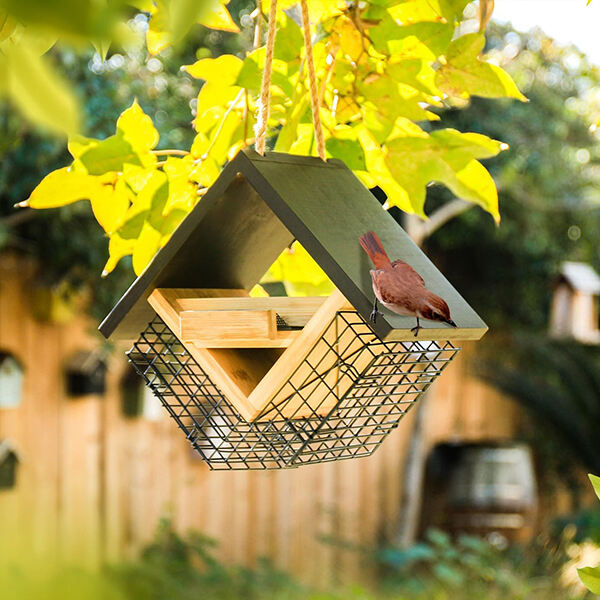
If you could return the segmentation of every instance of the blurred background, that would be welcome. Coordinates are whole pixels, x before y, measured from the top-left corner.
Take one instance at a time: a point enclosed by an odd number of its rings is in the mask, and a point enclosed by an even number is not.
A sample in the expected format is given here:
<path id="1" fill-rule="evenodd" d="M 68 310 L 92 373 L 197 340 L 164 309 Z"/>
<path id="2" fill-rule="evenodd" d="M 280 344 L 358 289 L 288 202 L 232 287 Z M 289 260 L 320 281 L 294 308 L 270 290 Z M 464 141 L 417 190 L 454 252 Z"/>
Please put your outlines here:
<path id="1" fill-rule="evenodd" d="M 600 116 L 600 49 L 594 37 L 600 18 L 599 7 L 573 9 L 573 1 L 499 0 L 486 39 L 494 61 L 508 70 L 530 103 L 479 99 L 443 113 L 444 126 L 483 133 L 507 142 L 511 149 L 486 163 L 498 186 L 502 219 L 499 227 L 480 209 L 469 204 L 422 242 L 426 253 L 489 325 L 490 333 L 478 344 L 468 343 L 441 378 L 371 458 L 272 472 L 210 472 L 127 364 L 122 347 L 107 346 L 95 331 L 98 323 L 134 278 L 125 260 L 110 277 L 100 280 L 108 245 L 86 202 L 49 211 L 14 211 L 46 173 L 67 163 L 65 143 L 39 132 L 7 105 L 0 105 L 0 573 L 5 591 L 17 598 L 261 598 L 584 598 L 575 567 L 600 563 L 600 508 L 585 473 L 600 473 L 600 134 L 595 128 Z M 75 83 L 84 109 L 86 136 L 110 136 L 116 116 L 136 99 L 155 122 L 165 148 L 189 147 L 197 83 L 177 67 L 201 57 L 241 51 L 252 31 L 243 24 L 254 7 L 243 0 L 232 0 L 229 9 L 244 35 L 195 31 L 182 47 L 148 59 L 140 36 L 139 50 L 110 54 L 105 62 L 93 51 L 53 50 L 51 55 Z M 427 196 L 428 211 L 448 201 L 450 192 L 432 185 Z M 127 25 L 142 35 L 148 20 L 140 14 Z M 394 218 L 410 227 L 408 217 L 393 209 Z"/>

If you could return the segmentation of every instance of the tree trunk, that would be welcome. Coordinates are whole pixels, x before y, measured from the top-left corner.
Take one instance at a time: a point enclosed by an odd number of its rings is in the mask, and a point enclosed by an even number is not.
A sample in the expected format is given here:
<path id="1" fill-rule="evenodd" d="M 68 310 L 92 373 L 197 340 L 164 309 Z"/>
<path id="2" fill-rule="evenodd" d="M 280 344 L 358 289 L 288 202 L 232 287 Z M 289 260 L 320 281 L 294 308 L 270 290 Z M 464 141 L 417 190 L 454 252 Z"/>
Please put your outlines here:
<path id="1" fill-rule="evenodd" d="M 423 498 L 424 479 L 426 462 L 425 429 L 428 401 L 426 392 L 413 409 L 416 413 L 410 440 L 404 462 L 403 482 L 402 489 L 399 521 L 394 543 L 402 548 L 406 548 L 414 544 L 417 536 Z"/>
<path id="2" fill-rule="evenodd" d="M 423 490 L 426 456 L 424 433 L 426 418 L 427 394 L 424 394 L 413 409 L 416 413 L 408 447 L 404 461 L 403 478 L 399 521 L 394 542 L 401 548 L 406 548 L 415 543 L 419 523 L 423 494 Z M 403 224 L 405 231 L 420 247 L 424 239 L 421 234 L 422 224 L 419 218 L 414 215 L 405 214 Z"/>

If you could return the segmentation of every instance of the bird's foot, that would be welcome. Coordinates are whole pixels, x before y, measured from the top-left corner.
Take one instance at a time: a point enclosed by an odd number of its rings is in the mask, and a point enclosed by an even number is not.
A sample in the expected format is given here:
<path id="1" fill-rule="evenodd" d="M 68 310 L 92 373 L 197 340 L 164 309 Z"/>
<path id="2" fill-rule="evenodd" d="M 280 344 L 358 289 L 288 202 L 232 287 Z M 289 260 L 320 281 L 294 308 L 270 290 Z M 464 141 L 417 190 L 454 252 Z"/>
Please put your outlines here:
<path id="1" fill-rule="evenodd" d="M 383 316 L 383 313 L 375 309 L 371 312 L 370 317 L 370 321 L 374 323 L 376 323 L 377 318 L 378 314 L 379 316 Z"/>
<path id="2" fill-rule="evenodd" d="M 418 325 L 410 329 L 411 332 L 414 332 L 414 337 L 417 337 L 419 330 L 422 329 L 422 326 Z"/>

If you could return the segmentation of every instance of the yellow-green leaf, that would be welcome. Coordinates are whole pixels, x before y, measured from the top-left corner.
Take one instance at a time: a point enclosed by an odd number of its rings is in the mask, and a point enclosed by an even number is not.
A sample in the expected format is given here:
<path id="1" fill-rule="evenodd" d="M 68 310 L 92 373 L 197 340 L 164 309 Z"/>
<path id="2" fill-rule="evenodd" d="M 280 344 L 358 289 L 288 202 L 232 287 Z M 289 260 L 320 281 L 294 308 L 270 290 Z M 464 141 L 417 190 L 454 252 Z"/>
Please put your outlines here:
<path id="1" fill-rule="evenodd" d="M 589 478 L 593 486 L 595 492 L 598 498 L 600 499 L 600 477 L 597 476 L 592 474 L 588 474 Z"/>
<path id="2" fill-rule="evenodd" d="M 161 237 L 161 233 L 151 226 L 147 221 L 143 226 L 140 234 L 134 245 L 133 252 L 133 266 L 135 274 L 139 276 L 144 270 L 150 262 L 160 247 Z"/>
<path id="3" fill-rule="evenodd" d="M 110 184 L 99 186 L 96 192 L 91 195 L 90 200 L 94 215 L 99 224 L 102 226 L 106 233 L 111 234 L 117 230 L 123 221 L 130 205 L 130 199 L 124 182 L 119 180 L 114 186 Z"/>
<path id="4" fill-rule="evenodd" d="M 418 214 L 423 214 L 427 185 L 432 182 L 442 183 L 463 199 L 474 202 L 480 205 L 498 221 L 498 206 L 497 193 L 494 182 L 483 166 L 474 159 L 492 157 L 504 148 L 501 143 L 479 134 L 464 134 L 452 129 L 435 131 L 429 135 L 399 137 L 386 143 L 388 153 L 384 161 L 395 181 L 408 193 L 413 210 Z"/>
<path id="5" fill-rule="evenodd" d="M 89 199 L 96 194 L 101 186 L 99 178 L 74 171 L 68 167 L 64 167 L 48 174 L 33 191 L 27 202 L 31 208 L 52 208 L 64 206 L 83 199 Z"/>
<path id="6" fill-rule="evenodd" d="M 133 253 L 133 251 L 135 244 L 135 240 L 131 239 L 124 239 L 114 232 L 110 237 L 108 250 L 109 252 L 109 257 L 104 267 L 102 274 L 103 277 L 112 272 L 122 258 Z"/>
<path id="7" fill-rule="evenodd" d="M 234 85 L 242 67 L 243 61 L 234 55 L 226 54 L 213 59 L 213 58 L 200 59 L 193 64 L 184 66 L 184 68 L 192 77 L 210 82 L 216 82 L 223 86 Z"/>
<path id="8" fill-rule="evenodd" d="M 145 162 L 139 152 L 128 142 L 120 135 L 114 135 L 99 142 L 83 152 L 80 156 L 77 162 L 83 166 L 90 175 L 101 175 L 108 172 L 122 172 L 126 164 L 145 166 Z"/>
<path id="9" fill-rule="evenodd" d="M 595 567 L 589 567 L 579 568 L 578 571 L 579 576 L 582 582 L 586 587 L 589 591 L 596 595 L 600 595 L 600 566 Z"/>
<path id="10" fill-rule="evenodd" d="M 78 132 L 80 127 L 80 112 L 78 103 L 72 89 L 46 58 L 38 55 L 25 45 L 21 44 L 4 53 L 4 59 L 6 67 L 7 91 L 13 103 L 30 121 L 57 133 L 66 134 L 74 134 Z"/>
<path id="11" fill-rule="evenodd" d="M 0 13 L 0 42 L 1 42 L 7 39 L 12 35 L 16 28 L 18 24 L 16 20 L 4 12 L 5 13 Z"/>
<path id="12" fill-rule="evenodd" d="M 508 73 L 498 66 L 481 60 L 480 55 L 485 43 L 485 38 L 483 34 L 474 33 L 461 36 L 451 43 L 446 56 L 446 63 L 441 66 L 437 73 L 436 80 L 438 86 L 442 91 L 451 96 L 466 98 L 472 95 L 492 98 L 503 97 L 510 97 L 523 101 L 527 101 L 526 97 L 521 93 Z"/>
<path id="13" fill-rule="evenodd" d="M 325 273 L 303 247 L 296 241 L 291 248 L 284 250 L 263 278 L 262 283 L 273 282 L 284 282 L 288 295 L 298 296 L 319 295 L 328 295 L 335 288 Z"/>
<path id="14" fill-rule="evenodd" d="M 133 104 L 121 114 L 117 121 L 117 131 L 133 148 L 142 153 L 148 152 L 156 146 L 159 140 L 159 135 L 150 117 L 143 112 L 136 99 Z"/>
<path id="15" fill-rule="evenodd" d="M 219 2 L 203 14 L 199 20 L 199 23 L 209 28 L 228 32 L 239 33 L 240 29 L 233 20 L 228 10 L 225 5 L 229 2 L 220 3 Z"/>

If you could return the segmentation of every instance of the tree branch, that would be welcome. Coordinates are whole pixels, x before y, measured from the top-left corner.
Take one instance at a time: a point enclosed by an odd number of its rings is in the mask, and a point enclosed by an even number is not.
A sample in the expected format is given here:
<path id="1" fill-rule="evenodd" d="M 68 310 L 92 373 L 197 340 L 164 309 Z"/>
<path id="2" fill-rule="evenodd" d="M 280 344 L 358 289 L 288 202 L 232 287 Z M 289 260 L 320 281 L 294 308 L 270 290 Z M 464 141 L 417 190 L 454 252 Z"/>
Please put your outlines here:
<path id="1" fill-rule="evenodd" d="M 18 225 L 25 222 L 30 220 L 35 217 L 38 213 L 34 210 L 30 208 L 26 208 L 24 209 L 13 213 L 4 217 L 0 218 L 0 225 L 9 227 Z"/>
<path id="2" fill-rule="evenodd" d="M 462 199 L 455 198 L 437 209 L 430 217 L 428 221 L 422 222 L 414 230 L 411 236 L 417 245 L 421 246 L 425 239 L 450 220 L 475 205 Z"/>

